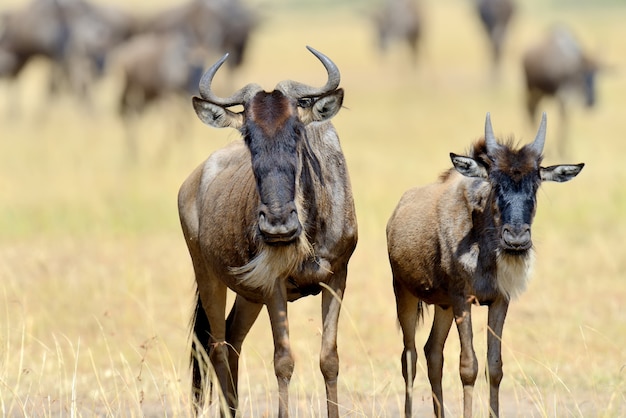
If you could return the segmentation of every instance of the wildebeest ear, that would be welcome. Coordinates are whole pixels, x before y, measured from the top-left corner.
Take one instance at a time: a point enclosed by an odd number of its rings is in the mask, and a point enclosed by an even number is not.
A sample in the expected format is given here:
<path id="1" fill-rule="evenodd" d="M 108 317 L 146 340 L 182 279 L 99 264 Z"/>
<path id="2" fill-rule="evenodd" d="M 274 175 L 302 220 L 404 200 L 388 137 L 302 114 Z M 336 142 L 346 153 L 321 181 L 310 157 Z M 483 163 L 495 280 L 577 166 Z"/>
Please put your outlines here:
<path id="1" fill-rule="evenodd" d="M 240 113 L 236 113 L 207 101 L 197 97 L 193 97 L 192 100 L 193 106 L 200 120 L 206 124 L 217 128 L 230 127 L 238 129 L 243 125 L 243 115 Z"/>
<path id="2" fill-rule="evenodd" d="M 540 176 L 542 181 L 546 181 L 565 182 L 570 180 L 577 176 L 584 166 L 584 163 L 573 165 L 556 165 L 544 168 L 545 167 L 540 167 Z"/>
<path id="3" fill-rule="evenodd" d="M 335 116 L 341 108 L 344 95 L 343 89 L 337 89 L 323 96 L 312 99 L 312 102 L 302 102 L 308 105 L 306 106 L 298 106 L 298 111 L 302 122 L 306 124 L 315 121 L 325 121 Z"/>
<path id="4" fill-rule="evenodd" d="M 475 178 L 487 178 L 488 176 L 487 170 L 484 166 L 480 164 L 475 160 L 469 157 L 463 156 L 458 155 L 450 152 L 451 159 L 454 166 L 457 171 L 465 176 Z"/>

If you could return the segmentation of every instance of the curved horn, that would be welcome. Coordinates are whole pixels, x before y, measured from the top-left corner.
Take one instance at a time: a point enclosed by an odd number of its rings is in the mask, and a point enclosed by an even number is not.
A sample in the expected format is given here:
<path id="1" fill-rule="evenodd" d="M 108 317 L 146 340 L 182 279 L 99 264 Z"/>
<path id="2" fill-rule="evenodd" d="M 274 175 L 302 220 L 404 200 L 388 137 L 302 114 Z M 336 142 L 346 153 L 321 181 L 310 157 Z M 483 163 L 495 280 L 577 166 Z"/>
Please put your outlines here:
<path id="1" fill-rule="evenodd" d="M 540 156 L 542 154 L 545 142 L 546 133 L 547 127 L 547 117 L 546 112 L 542 112 L 542 117 L 538 131 L 534 141 L 531 146 Z"/>
<path id="2" fill-rule="evenodd" d="M 493 130 L 490 117 L 490 112 L 487 112 L 486 116 L 485 125 L 485 133 L 484 135 L 487 149 L 488 153 L 500 147 L 496 140 Z"/>
<path id="3" fill-rule="evenodd" d="M 338 68 L 334 62 L 325 55 L 311 47 L 307 46 L 306 48 L 321 61 L 327 71 L 328 79 L 326 83 L 323 87 L 319 88 L 312 87 L 302 83 L 290 80 L 279 83 L 290 96 L 297 98 L 312 97 L 321 96 L 336 89 L 339 85 L 340 81 L 340 73 Z"/>
<path id="4" fill-rule="evenodd" d="M 229 56 L 227 52 L 226 54 L 208 69 L 203 75 L 199 83 L 199 92 L 202 98 L 214 104 L 227 107 L 243 104 L 249 97 L 252 93 L 261 89 L 257 84 L 248 84 L 227 98 L 222 98 L 215 95 L 212 91 L 211 87 L 212 81 L 216 73 Z"/>

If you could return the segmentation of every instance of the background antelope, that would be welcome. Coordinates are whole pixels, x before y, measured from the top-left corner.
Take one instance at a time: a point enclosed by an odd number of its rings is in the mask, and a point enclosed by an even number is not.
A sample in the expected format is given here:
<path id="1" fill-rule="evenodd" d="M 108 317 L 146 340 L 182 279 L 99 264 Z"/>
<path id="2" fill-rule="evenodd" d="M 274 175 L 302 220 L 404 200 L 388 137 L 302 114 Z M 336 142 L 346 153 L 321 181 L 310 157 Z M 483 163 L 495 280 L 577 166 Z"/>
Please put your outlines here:
<path id="1" fill-rule="evenodd" d="M 237 407 L 238 361 L 244 339 L 263 306 L 267 306 L 274 339 L 274 367 L 279 387 L 279 418 L 288 416 L 288 386 L 295 366 L 289 342 L 286 302 L 322 292 L 322 310 L 323 326 L 320 365 L 326 386 L 328 417 L 338 417 L 337 382 L 338 371 L 337 326 L 349 260 L 357 241 L 357 227 L 351 189 L 345 162 L 336 132 L 329 120 L 339 111 L 343 100 L 339 69 L 329 58 L 313 49 L 308 48 L 322 63 L 328 72 L 328 82 L 321 88 L 314 88 L 295 81 L 281 81 L 272 92 L 265 92 L 257 84 L 249 84 L 228 98 L 217 97 L 210 87 L 214 76 L 226 59 L 227 54 L 207 71 L 200 82 L 200 97 L 194 97 L 193 104 L 200 119 L 209 126 L 238 128 L 244 138 L 214 153 L 188 177 L 179 191 L 179 210 L 182 227 L 195 270 L 198 296 L 192 327 L 193 388 L 198 406 L 203 404 L 207 370 L 202 351 L 208 353 L 228 405 L 221 415 L 234 414 Z M 233 306 L 225 321 L 227 287 L 238 294 Z M 243 111 L 236 113 L 228 108 L 243 105 Z"/>
<path id="2" fill-rule="evenodd" d="M 525 94 L 527 114 L 531 121 L 535 120 L 540 104 L 544 99 L 551 97 L 555 98 L 558 104 L 561 120 L 560 133 L 558 139 L 558 151 L 562 157 L 565 152 L 565 143 L 567 135 L 567 109 L 570 96 L 574 93 L 584 98 L 585 107 L 592 108 L 596 102 L 596 76 L 601 67 L 598 60 L 588 51 L 584 48 L 568 27 L 559 25 L 550 29 L 542 39 L 528 47 L 523 54 L 522 63 L 525 82 Z"/>
<path id="3" fill-rule="evenodd" d="M 503 48 L 511 21 L 515 14 L 516 4 L 513 0 L 475 0 L 475 4 L 481 23 L 489 42 L 492 64 L 492 72 L 496 76 L 498 68 L 502 59 Z"/>
<path id="4" fill-rule="evenodd" d="M 488 305 L 487 365 L 490 390 L 490 413 L 497 417 L 499 412 L 498 394 L 502 375 L 501 340 L 503 327 L 510 300 L 524 291 L 531 272 L 534 256 L 531 234 L 531 226 L 536 210 L 536 193 L 542 181 L 564 182 L 572 179 L 582 170 L 583 164 L 540 167 L 546 132 L 546 116 L 544 112 L 539 130 L 533 142 L 518 149 L 497 140 L 487 113 L 484 137 L 474 144 L 469 156 L 450 154 L 454 168 L 443 173 L 438 182 L 424 187 L 411 189 L 404 194 L 387 225 L 388 246 L 398 318 L 403 334 L 402 371 L 405 382 L 405 416 L 410 418 L 412 409 L 412 388 L 416 373 L 415 329 L 418 321 L 423 315 L 423 303 L 435 305 L 434 319 L 430 335 L 424 348 L 432 391 L 435 416 L 444 417 L 442 386 L 443 348 L 453 321 L 457 324 L 461 346 L 460 375 L 464 391 L 464 417 L 472 417 L 472 393 L 478 370 L 478 365 L 472 342 L 471 305 Z"/>
<path id="5" fill-rule="evenodd" d="M 395 42 L 400 43 L 406 43 L 410 51 L 413 64 L 416 64 L 419 46 L 420 38 L 422 34 L 423 22 L 422 12 L 420 3 L 416 0 L 384 0 L 371 15 L 377 35 L 377 44 L 380 51 L 385 52 L 390 48 L 390 44 Z"/>

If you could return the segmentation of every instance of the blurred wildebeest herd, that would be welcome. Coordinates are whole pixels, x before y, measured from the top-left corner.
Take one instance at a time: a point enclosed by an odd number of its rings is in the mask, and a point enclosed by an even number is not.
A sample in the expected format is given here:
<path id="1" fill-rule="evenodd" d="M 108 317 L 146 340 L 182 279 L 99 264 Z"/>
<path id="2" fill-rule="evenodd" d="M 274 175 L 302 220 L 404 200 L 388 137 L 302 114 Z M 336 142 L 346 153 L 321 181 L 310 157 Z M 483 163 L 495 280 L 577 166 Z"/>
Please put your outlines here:
<path id="1" fill-rule="evenodd" d="M 564 25 L 555 24 L 553 28 L 549 28 L 544 36 L 534 44 L 529 44 L 520 61 L 525 76 L 526 108 L 531 121 L 534 125 L 539 103 L 543 97 L 554 97 L 559 105 L 561 120 L 560 140 L 558 145 L 560 154 L 565 153 L 566 119 L 568 102 L 572 91 L 582 94 L 585 104 L 590 108 L 596 103 L 595 76 L 603 66 L 595 55 L 584 48 L 571 29 Z M 409 46 L 413 62 L 417 61 L 419 46 L 425 30 L 424 2 L 417 0 L 384 0 L 371 16 L 375 29 L 379 49 L 383 52 L 387 50 L 391 42 L 405 43 Z M 514 0 L 471 0 L 480 24 L 484 31 L 491 58 L 491 77 L 497 79 L 507 36 L 518 6 Z"/>
<path id="2" fill-rule="evenodd" d="M 15 80 L 34 57 L 42 57 L 50 63 L 49 95 L 68 91 L 86 107 L 91 107 L 93 86 L 107 73 L 115 72 L 124 76 L 116 105 L 121 118 L 126 120 L 131 116 L 140 114 L 158 99 L 174 96 L 189 98 L 196 93 L 199 79 L 205 66 L 224 53 L 230 54 L 227 64 L 231 72 L 244 64 L 247 44 L 261 21 L 260 13 L 242 0 L 186 0 L 146 13 L 88 0 L 32 0 L 22 6 L 3 11 L 0 15 L 0 79 Z M 520 61 L 526 77 L 526 109 L 533 120 L 541 98 L 551 95 L 558 100 L 562 120 L 559 150 L 564 153 L 566 102 L 570 91 L 581 90 L 589 107 L 595 103 L 594 76 L 601 66 L 593 55 L 586 51 L 569 29 L 563 26 L 549 31 L 545 40 L 529 48 Z M 370 13 L 370 24 L 380 50 L 385 51 L 392 42 L 408 44 L 414 65 L 421 60 L 418 53 L 427 27 L 426 3 L 421 0 L 381 0 Z M 519 6 L 512 0 L 471 0 L 477 21 L 483 26 L 491 60 L 491 76 L 496 80 L 507 37 Z"/>
<path id="3" fill-rule="evenodd" d="M 237 0 L 192 0 L 146 15 L 105 4 L 81 0 L 32 0 L 19 9 L 4 10 L 0 18 L 0 78 L 16 79 L 34 58 L 44 57 L 50 64 L 50 90 L 53 94 L 62 88 L 86 102 L 90 102 L 90 92 L 94 84 L 108 71 L 115 69 L 124 74 L 123 86 L 119 100 L 119 113 L 126 117 L 132 112 L 140 112 L 155 99 L 174 94 L 184 94 L 190 96 L 195 93 L 206 60 L 214 54 L 230 53 L 229 68 L 234 69 L 241 65 L 248 40 L 257 23 L 256 13 Z"/>

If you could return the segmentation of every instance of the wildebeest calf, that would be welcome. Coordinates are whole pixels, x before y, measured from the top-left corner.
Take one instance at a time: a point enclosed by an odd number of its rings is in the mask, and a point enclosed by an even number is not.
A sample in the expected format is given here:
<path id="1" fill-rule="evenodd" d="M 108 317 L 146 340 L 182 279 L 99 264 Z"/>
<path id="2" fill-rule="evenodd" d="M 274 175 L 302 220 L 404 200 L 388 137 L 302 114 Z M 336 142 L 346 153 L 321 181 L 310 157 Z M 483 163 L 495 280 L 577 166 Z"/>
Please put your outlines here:
<path id="1" fill-rule="evenodd" d="M 402 370 L 406 386 L 405 415 L 411 417 L 413 383 L 416 373 L 415 329 L 423 311 L 423 303 L 435 305 L 434 320 L 430 335 L 424 349 L 433 396 L 434 411 L 437 416 L 444 416 L 442 385 L 443 350 L 452 322 L 456 322 L 461 343 L 460 374 L 464 390 L 464 417 L 472 417 L 472 393 L 478 370 L 478 366 L 472 343 L 471 305 L 475 303 L 489 306 L 487 348 L 491 415 L 498 416 L 498 392 L 502 377 L 501 340 L 503 327 L 510 300 L 525 290 L 534 257 L 531 235 L 531 226 L 536 210 L 536 193 L 542 181 L 564 182 L 573 178 L 583 169 L 583 164 L 541 167 L 546 128 L 545 112 L 535 141 L 518 149 L 496 140 L 487 114 L 484 137 L 474 144 L 469 156 L 450 154 L 454 168 L 445 172 L 436 183 L 407 191 L 401 199 L 387 225 L 388 250 L 392 271 L 398 318 L 403 334 Z"/>

